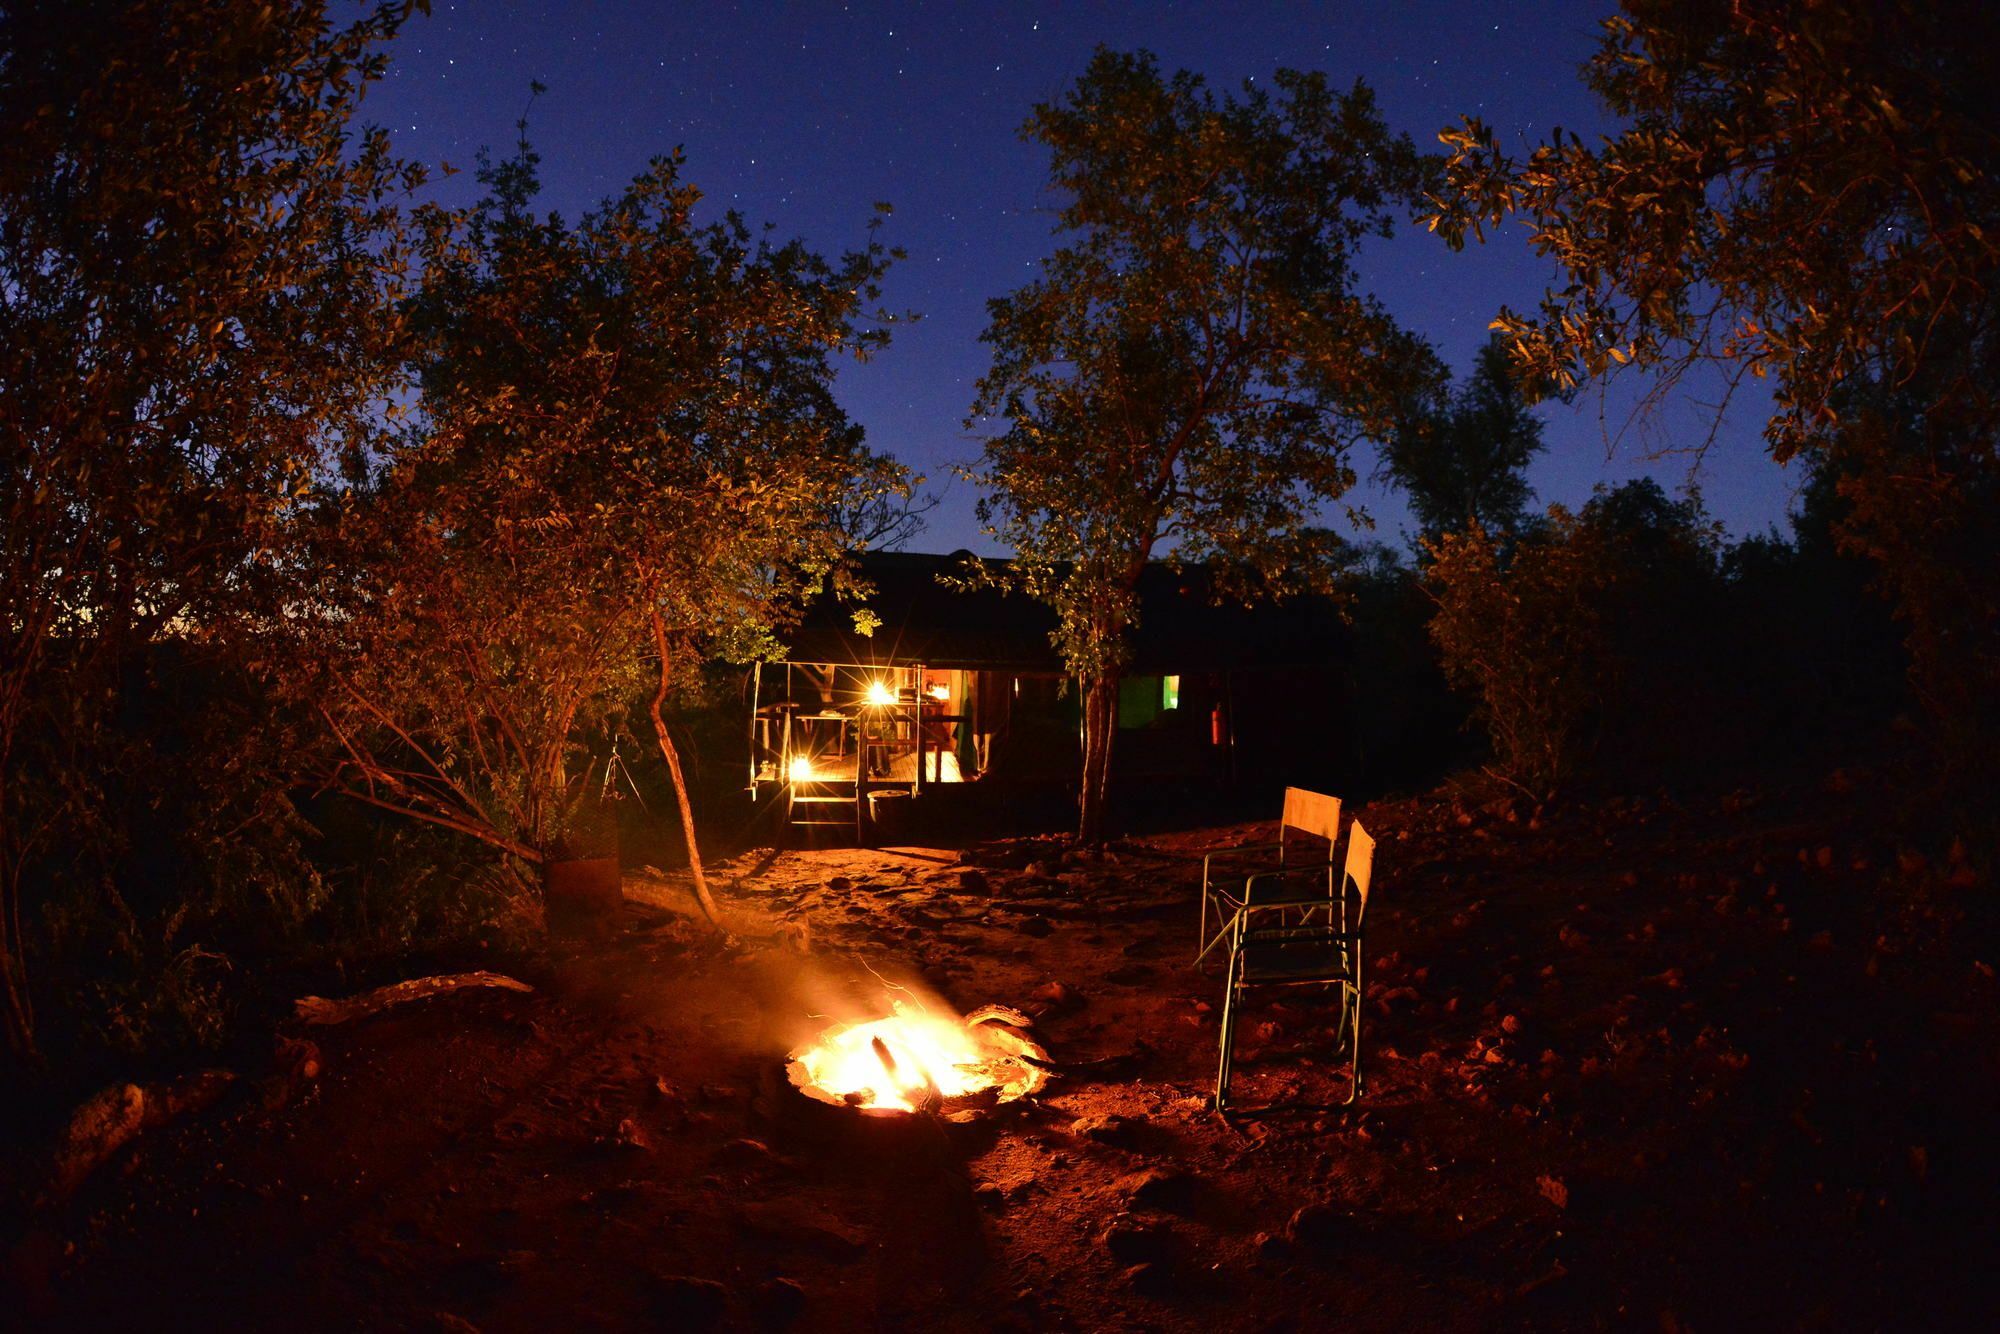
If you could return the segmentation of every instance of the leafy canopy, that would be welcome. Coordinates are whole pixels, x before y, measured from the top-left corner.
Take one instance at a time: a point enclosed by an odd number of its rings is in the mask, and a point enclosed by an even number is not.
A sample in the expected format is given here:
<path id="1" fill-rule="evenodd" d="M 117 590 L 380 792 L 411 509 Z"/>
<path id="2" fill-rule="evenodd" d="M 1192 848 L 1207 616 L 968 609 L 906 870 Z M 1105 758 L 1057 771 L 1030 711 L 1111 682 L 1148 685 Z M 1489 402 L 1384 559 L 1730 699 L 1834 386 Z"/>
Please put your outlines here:
<path id="1" fill-rule="evenodd" d="M 1151 55 L 1100 51 L 1064 97 L 1036 107 L 1022 134 L 1048 148 L 1060 246 L 1043 262 L 1041 278 L 989 303 L 990 364 L 972 411 L 1002 421 L 970 476 L 990 490 L 980 509 L 990 531 L 1014 549 L 1027 590 L 1057 607 L 1064 653 L 1079 673 L 1115 667 L 1139 569 L 1159 549 L 1188 561 L 1216 561 L 1235 592 L 1272 591 L 1315 581 L 1338 544 L 1321 526 L 1321 506 L 1338 500 L 1355 481 L 1347 452 L 1364 434 L 1385 432 L 1394 404 L 1436 372 L 1427 350 L 1370 298 L 1352 291 L 1354 255 L 1367 236 L 1389 234 L 1396 211 L 1420 197 L 1428 161 L 1386 128 L 1365 85 L 1336 93 L 1320 75 L 1281 70 L 1271 84 L 1217 97 L 1196 74 L 1162 75 Z"/>
<path id="2" fill-rule="evenodd" d="M 216 674 L 258 667 L 259 639 L 293 596 L 292 523 L 300 500 L 336 453 L 371 437 L 400 370 L 394 296 L 405 275 L 399 204 L 423 173 L 393 157 L 385 134 L 355 125 L 365 87 L 383 74 L 382 46 L 417 6 L 406 2 L 342 8 L 351 22 L 334 22 L 323 0 L 134 4 L 103 0 L 10 0 L 0 11 L 0 774 L 0 1024 L 16 1053 L 34 1045 L 27 939 L 53 898 L 98 885 L 122 943 L 148 931 L 123 896 L 133 883 L 117 865 L 129 813 L 180 805 L 166 840 L 214 839 L 191 859 L 223 862 L 230 832 L 282 826 L 284 799 L 261 788 L 246 796 L 224 776 L 247 748 L 203 722 L 190 729 L 221 744 L 194 796 L 160 752 L 145 673 L 172 645 L 200 650 Z M 182 916 L 163 912 L 169 937 Z"/>
<path id="3" fill-rule="evenodd" d="M 1905 627 L 1913 681 L 1947 749 L 1992 778 L 2000 716 L 2000 428 L 2000 85 L 1991 55 L 2000 45 L 2000 7 L 1977 1 L 1628 0 L 1584 77 L 1625 127 L 1597 146 L 1562 133 L 1518 159 L 1475 120 L 1442 135 L 1454 151 L 1431 224 L 1455 244 L 1510 215 L 1525 219 L 1536 248 L 1560 262 L 1568 277 L 1532 317 L 1504 311 L 1497 324 L 1512 336 L 1528 376 L 1563 388 L 1624 365 L 1661 376 L 1657 394 L 1691 369 L 1713 363 L 1730 380 L 1769 378 L 1777 407 L 1765 433 L 1777 460 L 1808 454 L 1840 480 L 1842 546 L 1872 559 Z"/>
<path id="4" fill-rule="evenodd" d="M 1526 219 L 1536 250 L 1559 261 L 1569 278 L 1531 317 L 1505 311 L 1500 319 L 1533 376 L 1563 389 L 1624 363 L 1674 372 L 1714 360 L 1734 374 L 1773 377 L 1779 407 L 1769 437 L 1779 459 L 1826 444 L 1842 385 L 1860 373 L 1900 382 L 1950 349 L 1940 336 L 1968 320 L 1990 320 L 2000 242 L 2000 121 L 1989 56 L 2000 42 L 2000 14 L 1990 5 L 1633 0 L 1612 20 L 1584 78 L 1625 127 L 1598 146 L 1562 132 L 1517 160 L 1475 119 L 1441 136 L 1454 151 L 1431 224 L 1455 244 L 1512 214 Z M 1987 336 L 1952 388 L 1992 406 L 1992 339 Z"/>
<path id="5" fill-rule="evenodd" d="M 869 452 L 830 392 L 834 354 L 868 355 L 887 335 L 870 308 L 890 254 L 873 241 L 838 260 L 754 235 L 737 215 L 701 224 L 678 157 L 658 159 L 621 194 L 575 224 L 533 211 L 537 159 L 524 147 L 514 159 L 481 168 L 489 193 L 465 221 L 430 215 L 422 289 L 409 309 L 421 393 L 397 451 L 377 477 L 350 496 L 341 522 L 366 552 L 368 579 L 346 590 L 351 610 L 327 622 L 337 635 L 329 715 L 348 747 L 340 781 L 356 795 L 487 841 L 527 862 L 542 861 L 564 836 L 597 726 L 634 697 L 650 658 L 664 690 L 669 652 L 743 656 L 763 650 L 806 593 L 843 574 L 848 547 L 832 497 L 899 492 L 902 470 Z"/>

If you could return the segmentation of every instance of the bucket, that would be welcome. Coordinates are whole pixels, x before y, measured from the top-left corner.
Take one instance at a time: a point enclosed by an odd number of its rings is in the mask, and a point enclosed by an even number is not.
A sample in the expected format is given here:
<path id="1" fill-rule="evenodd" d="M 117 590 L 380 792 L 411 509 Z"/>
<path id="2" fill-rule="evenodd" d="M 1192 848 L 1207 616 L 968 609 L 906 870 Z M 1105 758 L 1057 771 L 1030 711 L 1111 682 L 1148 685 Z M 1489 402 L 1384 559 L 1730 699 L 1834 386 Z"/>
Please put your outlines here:
<path id="1" fill-rule="evenodd" d="M 908 791 L 890 791 L 870 792 L 868 796 L 869 817 L 874 833 L 874 842 L 901 843 L 907 841 L 911 795 Z"/>

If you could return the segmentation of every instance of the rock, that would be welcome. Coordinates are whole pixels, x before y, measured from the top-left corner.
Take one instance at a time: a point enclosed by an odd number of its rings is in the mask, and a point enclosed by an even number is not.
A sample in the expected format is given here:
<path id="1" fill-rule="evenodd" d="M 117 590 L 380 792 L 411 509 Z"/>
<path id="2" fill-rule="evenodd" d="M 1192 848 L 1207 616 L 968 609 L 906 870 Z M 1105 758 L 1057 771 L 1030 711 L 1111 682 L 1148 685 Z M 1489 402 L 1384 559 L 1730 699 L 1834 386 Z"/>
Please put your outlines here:
<path id="1" fill-rule="evenodd" d="M 700 1329 L 711 1328 L 721 1323 L 727 1313 L 728 1291 L 720 1282 L 684 1275 L 661 1275 L 653 1279 L 653 1304 L 657 1315 L 672 1329 Z"/>
<path id="2" fill-rule="evenodd" d="M 850 877 L 842 875 L 830 875 L 823 880 L 822 887 L 827 890 L 837 892 L 847 891 L 855 888 L 855 881 Z"/>
<path id="3" fill-rule="evenodd" d="M 738 1138 L 725 1143 L 716 1153 L 715 1162 L 742 1168 L 766 1168 L 782 1165 L 782 1160 L 763 1142 L 750 1138 Z"/>
<path id="4" fill-rule="evenodd" d="M 1131 1207 L 1183 1213 L 1193 1205 L 1200 1192 L 1201 1181 L 1190 1174 L 1168 1169 L 1152 1168 L 1133 1174 L 1119 1181 L 1117 1187 Z"/>
<path id="5" fill-rule="evenodd" d="M 1032 999 L 1042 1001 L 1057 1009 L 1069 1009 L 1083 1004 L 1083 997 L 1075 988 L 1061 981 L 1052 981 L 1032 992 Z"/>
<path id="6" fill-rule="evenodd" d="M 1286 1227 L 1285 1238 L 1292 1245 L 1306 1249 L 1324 1249 L 1350 1242 L 1358 1231 L 1356 1220 L 1348 1210 L 1329 1203 L 1319 1202 L 1302 1206 L 1293 1213 Z"/>
<path id="7" fill-rule="evenodd" d="M 138 1134 L 144 1121 L 147 1098 L 138 1084 L 127 1083 L 108 1087 L 84 1102 L 71 1118 L 55 1156 L 52 1188 L 57 1199 L 69 1196 L 91 1172 Z"/>
<path id="8" fill-rule="evenodd" d="M 867 1255 L 868 1248 L 863 1239 L 829 1223 L 810 1221 L 793 1211 L 765 1206 L 746 1206 L 745 1216 L 737 1221 L 737 1230 L 759 1250 L 768 1252 L 775 1248 L 801 1251 L 825 1261 L 840 1265 L 855 1264 Z"/>
<path id="9" fill-rule="evenodd" d="M 1125 1265 L 1168 1262 L 1177 1248 L 1177 1237 L 1170 1227 L 1162 1223 L 1121 1219 L 1113 1222 L 1099 1237 L 1099 1243 L 1118 1262 Z"/>
<path id="10" fill-rule="evenodd" d="M 1053 931 L 1053 925 L 1047 918 L 1038 915 L 1029 917 L 1022 921 L 1016 929 L 1023 935 L 1039 938 L 1048 937 Z"/>
<path id="11" fill-rule="evenodd" d="M 1128 1285 L 1140 1295 L 1152 1298 L 1164 1297 L 1172 1290 L 1173 1278 L 1171 1267 L 1161 1262 L 1148 1262 L 1135 1265 L 1127 1270 L 1124 1277 Z"/>
<path id="12" fill-rule="evenodd" d="M 275 1048 L 276 1061 L 281 1071 L 290 1077 L 307 1081 L 317 1079 L 323 1070 L 323 1059 L 318 1045 L 310 1040 L 281 1036 L 277 1040 Z"/>
<path id="13" fill-rule="evenodd" d="M 780 1277 L 772 1279 L 761 1287 L 756 1294 L 754 1305 L 757 1324 L 769 1328 L 785 1327 L 793 1323 L 803 1314 L 806 1303 L 806 1295 L 801 1285 L 792 1279 Z"/>
<path id="14" fill-rule="evenodd" d="M 1116 1146 L 1130 1144 L 1142 1130 L 1144 1122 L 1114 1113 L 1098 1116 L 1085 1116 L 1074 1119 L 1066 1129 L 1072 1135 Z"/>
<path id="15" fill-rule="evenodd" d="M 958 872 L 958 885 L 966 893 L 985 894 L 991 893 L 991 885 L 986 875 L 976 868 L 967 868 Z"/>

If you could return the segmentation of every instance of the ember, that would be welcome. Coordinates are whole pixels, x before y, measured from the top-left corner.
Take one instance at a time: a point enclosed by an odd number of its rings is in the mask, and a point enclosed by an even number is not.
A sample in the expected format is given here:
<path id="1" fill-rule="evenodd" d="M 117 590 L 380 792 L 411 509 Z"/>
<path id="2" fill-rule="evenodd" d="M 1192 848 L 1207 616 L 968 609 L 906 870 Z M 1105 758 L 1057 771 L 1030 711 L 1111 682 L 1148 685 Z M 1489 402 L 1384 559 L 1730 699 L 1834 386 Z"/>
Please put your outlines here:
<path id="1" fill-rule="evenodd" d="M 1025 1017 L 999 1007 L 986 1007 L 965 1019 L 934 1014 L 902 1000 L 895 1000 L 889 1017 L 835 1026 L 792 1054 L 789 1072 L 792 1084 L 818 1100 L 868 1110 L 900 1113 L 940 1109 L 958 1100 L 1012 1101 L 1039 1090 L 1047 1080 L 1038 1063 L 1047 1060 L 1042 1048 L 994 1023 L 1025 1024 Z"/>

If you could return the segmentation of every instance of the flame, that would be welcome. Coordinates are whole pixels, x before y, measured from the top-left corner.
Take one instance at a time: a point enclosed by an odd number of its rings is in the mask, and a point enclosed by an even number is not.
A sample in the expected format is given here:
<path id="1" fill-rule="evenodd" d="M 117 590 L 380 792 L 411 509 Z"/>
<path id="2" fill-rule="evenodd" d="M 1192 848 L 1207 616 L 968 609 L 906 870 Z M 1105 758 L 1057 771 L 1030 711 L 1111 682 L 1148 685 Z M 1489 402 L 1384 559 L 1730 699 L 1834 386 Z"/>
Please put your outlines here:
<path id="1" fill-rule="evenodd" d="M 950 689 L 947 683 L 938 682 L 931 684 L 928 688 L 928 694 L 934 700 L 941 703 L 948 702 L 950 695 Z"/>
<path id="2" fill-rule="evenodd" d="M 896 692 L 883 680 L 873 680 L 867 685 L 865 698 L 868 704 L 875 706 L 886 706 L 895 704 L 897 700 Z"/>
<path id="3" fill-rule="evenodd" d="M 983 1050 L 972 1032 L 956 1018 L 941 1018 L 916 1010 L 897 1000 L 890 1016 L 833 1030 L 796 1056 L 813 1085 L 859 1106 L 912 1112 L 932 1088 L 943 1097 L 959 1097 L 990 1086 L 997 1081 L 983 1069 L 993 1054 Z"/>

